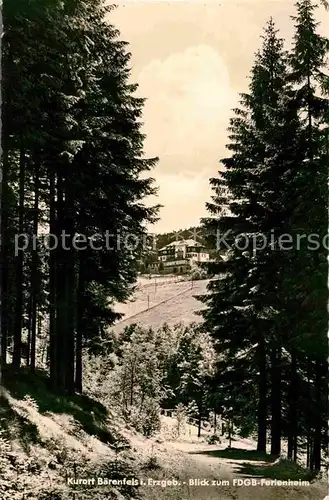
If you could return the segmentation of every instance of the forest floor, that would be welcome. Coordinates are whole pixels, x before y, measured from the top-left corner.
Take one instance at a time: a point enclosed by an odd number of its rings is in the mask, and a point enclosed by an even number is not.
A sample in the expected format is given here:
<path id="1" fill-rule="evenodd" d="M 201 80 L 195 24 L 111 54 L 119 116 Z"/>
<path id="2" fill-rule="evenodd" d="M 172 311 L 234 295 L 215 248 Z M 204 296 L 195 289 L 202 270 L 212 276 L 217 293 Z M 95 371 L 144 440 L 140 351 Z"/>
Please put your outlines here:
<path id="1" fill-rule="evenodd" d="M 125 425 L 121 418 L 107 409 L 100 403 L 82 395 L 69 398 L 58 398 L 47 391 L 42 384 L 42 375 L 33 381 L 23 372 L 20 377 L 11 378 L 2 394 L 0 404 L 0 420 L 5 422 L 0 431 L 0 500 L 70 499 L 97 500 L 141 498 L 133 493 L 117 488 L 100 486 L 79 488 L 68 487 L 68 478 L 113 477 L 113 464 L 118 456 L 125 460 L 124 475 L 137 478 L 142 485 L 137 489 L 144 500 L 234 500 L 324 500 L 327 493 L 326 483 L 318 481 L 306 486 L 238 486 L 234 481 L 252 477 L 258 481 L 263 477 L 273 479 L 305 479 L 305 471 L 285 463 L 274 462 L 272 457 L 255 452 L 255 443 L 249 440 L 233 441 L 231 450 L 227 449 L 227 440 L 216 446 L 206 444 L 205 434 L 199 439 L 195 436 L 196 428 L 192 425 L 181 439 L 175 438 L 172 433 L 176 420 L 162 416 L 162 428 L 159 434 L 151 438 L 144 437 Z M 118 442 L 123 443 L 122 451 L 116 454 L 115 447 Z M 203 481 L 203 485 L 190 484 L 191 480 Z M 78 496 L 72 496 L 72 491 L 76 491 Z M 176 481 L 171 486 L 167 481 Z"/>

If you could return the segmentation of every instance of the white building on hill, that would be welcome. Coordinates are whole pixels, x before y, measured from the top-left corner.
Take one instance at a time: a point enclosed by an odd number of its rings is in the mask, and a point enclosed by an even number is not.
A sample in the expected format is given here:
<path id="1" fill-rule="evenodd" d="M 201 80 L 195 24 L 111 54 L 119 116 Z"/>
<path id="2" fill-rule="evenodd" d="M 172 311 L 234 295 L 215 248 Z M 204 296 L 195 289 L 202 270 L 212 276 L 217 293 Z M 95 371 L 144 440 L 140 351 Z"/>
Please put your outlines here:
<path id="1" fill-rule="evenodd" d="M 175 241 L 158 250 L 158 260 L 162 265 L 165 272 L 186 272 L 193 267 L 202 262 L 209 262 L 209 254 L 203 245 L 191 239 L 186 239 L 188 240 Z"/>

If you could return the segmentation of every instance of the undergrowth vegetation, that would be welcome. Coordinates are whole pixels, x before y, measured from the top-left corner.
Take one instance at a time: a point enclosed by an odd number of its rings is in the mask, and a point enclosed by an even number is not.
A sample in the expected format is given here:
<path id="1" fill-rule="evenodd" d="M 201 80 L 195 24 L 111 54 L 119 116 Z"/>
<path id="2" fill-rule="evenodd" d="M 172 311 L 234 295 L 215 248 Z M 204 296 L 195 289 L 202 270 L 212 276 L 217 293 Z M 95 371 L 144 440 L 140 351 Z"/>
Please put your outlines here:
<path id="1" fill-rule="evenodd" d="M 0 403 L 0 500 L 86 500 L 92 498 L 98 500 L 104 499 L 104 494 L 109 499 L 139 498 L 136 486 L 121 484 L 115 485 L 98 484 L 98 478 L 109 478 L 116 480 L 129 477 L 133 479 L 137 474 L 137 466 L 132 458 L 128 441 L 114 428 L 106 409 L 100 403 L 86 397 L 61 398 L 62 408 L 60 413 L 58 398 L 49 392 L 42 393 L 42 377 L 38 387 L 36 376 L 34 387 L 39 389 L 32 395 L 22 396 L 24 385 L 20 386 L 16 378 L 14 395 L 4 390 Z M 74 484 L 81 479 L 89 480 L 89 484 Z"/>
<path id="2" fill-rule="evenodd" d="M 125 330 L 120 338 L 113 337 L 111 351 L 102 356 L 86 356 L 84 360 L 84 393 L 63 396 L 52 391 L 45 371 L 37 370 L 32 374 L 26 366 L 16 371 L 10 366 L 6 366 L 3 373 L 4 390 L 1 401 L 0 416 L 1 420 L 0 463 L 3 472 L 0 476 L 1 500 L 57 500 L 94 498 L 98 500 L 105 497 L 116 499 L 138 497 L 138 487 L 134 485 L 97 485 L 98 476 L 115 480 L 137 477 L 140 470 L 157 472 L 161 469 L 155 454 L 138 462 L 133 456 L 130 444 L 120 431 L 127 429 L 149 438 L 159 434 L 161 427 L 161 405 L 175 406 L 182 418 L 177 420 L 176 438 L 181 433 L 186 420 L 185 409 L 193 399 L 204 401 L 207 394 L 202 396 L 201 389 L 204 376 L 211 371 L 213 356 L 209 339 L 194 326 L 188 328 L 178 325 L 171 329 L 165 326 L 156 332 L 133 325 Z M 76 479 L 89 480 L 90 484 L 74 484 Z M 198 415 L 198 406 L 193 404 L 194 414 Z"/>
<path id="3" fill-rule="evenodd" d="M 205 416 L 211 407 L 211 396 L 204 381 L 213 374 L 215 355 L 209 336 L 200 330 L 196 323 L 186 327 L 180 323 L 171 328 L 165 325 L 157 330 L 148 329 L 134 324 L 125 329 L 119 338 L 113 338 L 113 350 L 111 355 L 86 357 L 84 369 L 85 376 L 84 385 L 87 394 L 95 396 L 124 418 L 125 423 L 130 425 L 145 436 L 151 436 L 160 430 L 160 418 L 161 408 L 178 408 L 176 415 L 181 407 L 191 409 L 191 416 L 200 419 Z"/>

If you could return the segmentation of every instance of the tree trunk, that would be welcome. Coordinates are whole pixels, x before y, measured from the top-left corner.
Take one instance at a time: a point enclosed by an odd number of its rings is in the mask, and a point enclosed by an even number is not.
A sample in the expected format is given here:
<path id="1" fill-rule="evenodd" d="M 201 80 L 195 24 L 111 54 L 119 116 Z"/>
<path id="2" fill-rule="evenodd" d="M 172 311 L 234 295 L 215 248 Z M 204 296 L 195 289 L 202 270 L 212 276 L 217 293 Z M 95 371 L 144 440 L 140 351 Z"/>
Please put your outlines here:
<path id="1" fill-rule="evenodd" d="M 259 379 L 258 382 L 258 435 L 257 447 L 257 451 L 266 452 L 267 423 L 267 399 L 266 401 L 267 396 L 266 392 L 267 388 L 266 371 L 266 355 L 264 338 L 263 337 L 259 340 L 258 349 Z"/>
<path id="2" fill-rule="evenodd" d="M 34 248 L 32 248 L 32 263 L 31 282 L 32 294 L 31 292 L 32 300 L 31 323 L 31 371 L 34 372 L 36 365 L 36 339 L 37 321 L 37 317 L 38 285 L 39 278 L 38 271 L 38 249 L 36 243 Z M 33 228 L 33 234 L 37 243 L 38 231 L 39 209 L 39 165 L 37 162 L 35 169 L 34 189 L 35 189 L 34 209 Z"/>
<path id="3" fill-rule="evenodd" d="M 322 368 L 321 363 L 318 359 L 315 364 L 315 407 L 316 409 L 315 414 L 314 437 L 313 456 L 314 454 L 314 470 L 318 473 L 321 469 L 321 448 L 322 434 L 323 422 L 322 415 L 323 411 L 322 404 L 322 391 L 324 390 L 324 386 L 322 376 Z"/>
<path id="4" fill-rule="evenodd" d="M 62 395 L 66 395 L 67 377 L 67 365 L 68 361 L 67 342 L 66 332 L 67 326 L 67 273 L 66 256 L 61 237 L 62 232 L 65 228 L 64 221 L 64 203 L 63 180 L 58 174 L 57 183 L 57 202 L 56 235 L 58 239 L 58 245 L 54 251 L 56 255 L 56 318 L 55 322 L 56 326 L 56 351 L 55 355 L 56 361 L 56 367 L 57 389 L 58 393 Z"/>
<path id="5" fill-rule="evenodd" d="M 201 436 L 201 431 L 202 417 L 201 410 L 199 410 L 198 421 L 198 438 L 202 437 Z"/>
<path id="6" fill-rule="evenodd" d="M 288 446 L 287 455 L 288 459 L 295 459 L 297 455 L 297 401 L 298 396 L 297 371 L 297 356 L 296 349 L 293 347 L 291 351 L 290 379 L 289 384 L 289 398 L 288 403 L 289 407 L 288 412 Z"/>
<path id="7" fill-rule="evenodd" d="M 57 179 L 57 203 L 56 234 L 58 241 L 56 252 L 56 313 L 55 324 L 56 338 L 55 361 L 56 367 L 57 389 L 60 394 L 73 394 L 75 386 L 75 326 L 76 308 L 75 271 L 75 253 L 72 244 L 74 236 L 74 198 L 72 190 L 72 180 L 65 171 L 62 175 L 58 174 Z M 64 168 L 69 169 L 68 164 Z"/>
<path id="8" fill-rule="evenodd" d="M 57 346 L 56 323 L 56 252 L 50 249 L 49 254 L 49 350 L 50 372 L 50 380 L 52 389 L 57 390 L 58 383 L 57 378 Z M 49 190 L 50 198 L 50 216 L 49 233 L 53 235 L 57 233 L 56 226 L 56 217 L 55 194 L 55 187 L 56 181 L 54 172 L 50 171 L 49 175 L 50 179 L 50 186 Z"/>
<path id="9" fill-rule="evenodd" d="M 228 422 L 228 432 L 229 446 L 227 447 L 231 448 L 232 442 L 232 424 L 230 419 Z"/>
<path id="10" fill-rule="evenodd" d="M 281 380 L 281 348 L 273 346 L 271 354 L 271 455 L 279 456 L 281 452 Z"/>
<path id="11" fill-rule="evenodd" d="M 70 252 L 67 273 L 66 294 L 67 300 L 67 326 L 66 330 L 67 350 L 66 380 L 65 388 L 67 393 L 70 395 L 74 395 L 75 385 L 75 334 L 74 336 L 75 328 L 75 280 L 74 257 L 73 252 Z"/>
<path id="12" fill-rule="evenodd" d="M 82 352 L 83 328 L 84 306 L 85 285 L 83 264 L 81 255 L 79 255 L 78 283 L 77 302 L 77 321 L 76 344 L 76 358 L 75 381 L 75 388 L 77 392 L 82 393 Z"/>
<path id="13" fill-rule="evenodd" d="M 296 462 L 297 462 L 298 454 L 298 435 L 296 430 L 295 440 L 294 438 L 293 458 L 293 461 Z"/>
<path id="14" fill-rule="evenodd" d="M 31 344 L 31 325 L 32 305 L 32 297 L 30 294 L 28 302 L 28 327 L 27 346 L 26 365 L 26 366 L 30 366 L 30 362 Z"/>
<path id="15" fill-rule="evenodd" d="M 307 443 L 306 460 L 306 467 L 309 468 L 310 468 L 310 435 L 308 432 L 307 439 Z"/>
<path id="16" fill-rule="evenodd" d="M 8 326 L 9 307 L 8 278 L 8 262 L 10 257 L 8 254 L 8 240 L 7 236 L 8 228 L 8 208 L 9 203 L 8 194 L 8 172 L 9 168 L 8 161 L 8 155 L 5 151 L 2 156 L 2 173 L 0 170 L 0 177 L 3 176 L 0 179 L 0 386 L 2 376 L 1 365 L 5 365 L 7 361 Z"/>
<path id="17" fill-rule="evenodd" d="M 65 198 L 65 229 L 68 235 L 69 247 L 65 254 L 66 260 L 66 297 L 67 317 L 66 330 L 67 352 L 66 387 L 67 393 L 73 395 L 75 388 L 75 337 L 76 315 L 76 271 L 75 267 L 76 263 L 76 253 L 73 247 L 73 240 L 75 232 L 74 194 L 72 187 L 72 180 L 69 175 L 66 177 Z"/>
<path id="18" fill-rule="evenodd" d="M 311 437 L 310 444 L 310 463 L 309 467 L 312 472 L 314 469 L 314 451 L 313 444 L 313 440 Z"/>
<path id="19" fill-rule="evenodd" d="M 14 335 L 13 366 L 15 369 L 19 369 L 21 364 L 21 343 L 23 308 L 23 283 L 24 277 L 23 273 L 24 255 L 23 250 L 18 250 L 18 254 L 16 257 L 16 295 L 15 314 Z M 18 209 L 19 225 L 18 231 L 21 236 L 24 231 L 24 206 L 25 184 L 25 152 L 22 139 L 21 138 L 19 176 L 19 205 Z"/>

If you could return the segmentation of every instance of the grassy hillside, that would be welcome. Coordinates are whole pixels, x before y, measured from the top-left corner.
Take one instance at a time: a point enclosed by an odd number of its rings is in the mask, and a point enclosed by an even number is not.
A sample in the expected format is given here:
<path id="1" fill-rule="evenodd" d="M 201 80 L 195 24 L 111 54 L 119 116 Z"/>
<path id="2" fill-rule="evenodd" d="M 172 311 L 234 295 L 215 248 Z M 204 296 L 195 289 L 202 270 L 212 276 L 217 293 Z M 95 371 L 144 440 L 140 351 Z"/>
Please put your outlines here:
<path id="1" fill-rule="evenodd" d="M 14 376 L 12 372 L 7 370 L 5 374 L 5 388 L 2 389 L 0 411 L 1 426 L 0 431 L 0 500 L 64 500 L 73 498 L 82 500 L 91 498 L 90 486 L 68 484 L 75 478 L 91 478 L 99 476 L 111 476 L 123 467 L 126 475 L 134 472 L 128 459 L 130 451 L 126 451 L 121 463 L 117 459 L 115 448 L 120 445 L 124 449 L 129 450 L 129 443 L 120 433 L 118 427 L 114 425 L 112 415 L 103 404 L 84 395 L 77 395 L 70 398 L 58 397 L 49 392 L 46 379 L 41 372 L 33 376 L 23 370 Z M 99 499 L 108 498 L 119 499 L 136 497 L 133 488 L 100 487 L 96 485 L 93 489 L 92 498 Z"/>
<path id="2" fill-rule="evenodd" d="M 159 284 L 155 279 L 140 283 L 140 284 L 132 300 L 125 304 L 119 304 L 117 307 L 117 312 L 124 313 L 125 317 L 114 326 L 113 330 L 117 332 L 134 323 L 142 324 L 142 326 L 156 328 L 161 327 L 164 322 L 171 326 L 181 322 L 186 325 L 191 323 L 200 321 L 200 316 L 194 313 L 204 307 L 201 303 L 195 296 L 205 294 L 208 280 L 174 282 L 170 281 Z"/>

